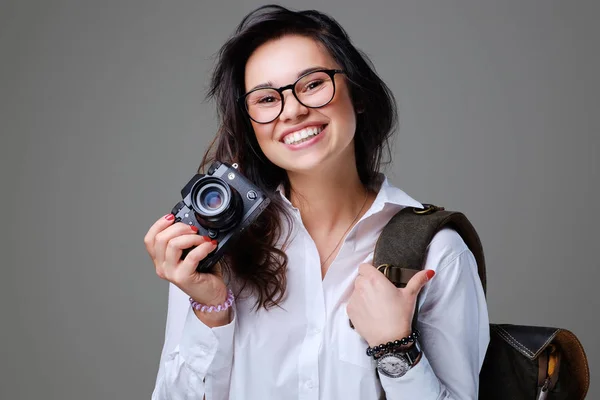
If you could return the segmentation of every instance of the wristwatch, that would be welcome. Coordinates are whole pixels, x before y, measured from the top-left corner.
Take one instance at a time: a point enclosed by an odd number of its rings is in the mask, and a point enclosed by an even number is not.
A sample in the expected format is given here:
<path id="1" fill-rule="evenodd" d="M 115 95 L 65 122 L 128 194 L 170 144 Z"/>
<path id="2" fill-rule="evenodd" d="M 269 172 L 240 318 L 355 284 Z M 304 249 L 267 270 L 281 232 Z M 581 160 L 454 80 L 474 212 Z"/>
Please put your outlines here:
<path id="1" fill-rule="evenodd" d="M 398 351 L 388 353 L 381 356 L 377 361 L 377 369 L 379 373 L 391 378 L 399 378 L 406 374 L 412 367 L 415 364 L 421 353 L 421 347 L 416 339 L 409 348 L 402 352 Z"/>

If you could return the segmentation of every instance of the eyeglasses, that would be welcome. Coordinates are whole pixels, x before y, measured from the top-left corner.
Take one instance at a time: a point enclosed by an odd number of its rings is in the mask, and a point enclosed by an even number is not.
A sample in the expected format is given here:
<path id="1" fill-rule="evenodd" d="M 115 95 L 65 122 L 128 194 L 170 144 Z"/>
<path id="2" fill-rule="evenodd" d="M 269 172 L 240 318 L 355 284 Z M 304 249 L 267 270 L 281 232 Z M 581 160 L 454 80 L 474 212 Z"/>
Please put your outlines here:
<path id="1" fill-rule="evenodd" d="M 321 70 L 313 71 L 301 76 L 295 83 L 278 88 L 261 88 L 255 89 L 238 98 L 238 103 L 253 121 L 262 124 L 270 123 L 279 117 L 283 110 L 284 106 L 284 102 L 283 91 L 290 89 L 298 102 L 308 108 L 319 108 L 324 106 L 331 102 L 335 94 L 335 84 L 334 75 L 340 73 L 345 73 L 341 70 L 330 69 L 332 70 Z"/>

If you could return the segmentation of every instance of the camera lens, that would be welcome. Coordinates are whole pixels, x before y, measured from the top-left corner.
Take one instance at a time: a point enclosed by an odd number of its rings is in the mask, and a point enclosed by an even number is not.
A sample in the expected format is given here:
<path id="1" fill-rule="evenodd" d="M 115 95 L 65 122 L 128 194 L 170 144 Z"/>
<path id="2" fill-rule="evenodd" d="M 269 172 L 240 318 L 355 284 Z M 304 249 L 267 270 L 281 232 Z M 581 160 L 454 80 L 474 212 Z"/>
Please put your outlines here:
<path id="1" fill-rule="evenodd" d="M 201 186 L 195 195 L 195 201 L 200 213 L 206 216 L 211 216 L 219 214 L 225 208 L 226 208 L 229 202 L 228 190 L 218 183 L 214 182 L 215 183 L 208 183 Z"/>
<path id="2" fill-rule="evenodd" d="M 223 205 L 224 201 L 225 195 L 221 189 L 217 187 L 211 187 L 201 192 L 199 204 L 201 204 L 203 208 L 205 208 L 212 211 L 217 210 Z"/>
<path id="3" fill-rule="evenodd" d="M 214 229 L 223 230 L 229 229 L 240 221 L 242 209 L 242 202 L 239 194 L 235 189 L 219 178 L 213 177 L 210 177 L 200 180 L 191 188 L 191 202 L 199 222 L 205 227 Z"/>

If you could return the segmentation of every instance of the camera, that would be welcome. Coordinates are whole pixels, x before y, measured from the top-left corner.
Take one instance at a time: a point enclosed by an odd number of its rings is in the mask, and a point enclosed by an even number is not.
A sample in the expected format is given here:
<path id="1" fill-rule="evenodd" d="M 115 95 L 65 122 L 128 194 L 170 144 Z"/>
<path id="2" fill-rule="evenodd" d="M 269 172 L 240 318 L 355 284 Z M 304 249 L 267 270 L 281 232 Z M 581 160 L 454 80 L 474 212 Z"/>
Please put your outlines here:
<path id="1" fill-rule="evenodd" d="M 253 223 L 269 204 L 270 200 L 264 193 L 237 171 L 237 164 L 230 165 L 223 162 L 215 161 L 209 168 L 206 174 L 196 174 L 184 187 L 181 191 L 182 200 L 174 206 L 171 212 L 175 217 L 175 222 L 181 222 L 198 228 L 198 234 L 218 241 L 217 248 L 198 264 L 197 272 L 207 272 L 228 251 L 244 230 Z M 182 259 L 193 249 L 192 248 L 183 250 Z"/>

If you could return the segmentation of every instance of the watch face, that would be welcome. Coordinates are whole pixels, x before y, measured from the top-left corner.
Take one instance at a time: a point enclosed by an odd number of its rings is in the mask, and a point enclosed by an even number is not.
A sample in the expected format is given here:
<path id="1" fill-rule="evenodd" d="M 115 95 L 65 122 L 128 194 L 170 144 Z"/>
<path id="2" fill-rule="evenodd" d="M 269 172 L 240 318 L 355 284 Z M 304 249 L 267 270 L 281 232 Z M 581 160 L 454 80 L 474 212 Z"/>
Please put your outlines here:
<path id="1" fill-rule="evenodd" d="M 397 354 L 387 354 L 378 359 L 378 368 L 379 372 L 389 377 L 393 378 L 397 378 L 403 376 L 410 368 L 408 361 L 403 357 Z"/>

